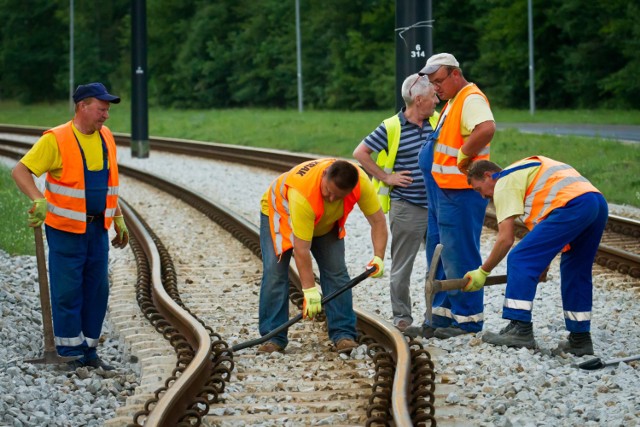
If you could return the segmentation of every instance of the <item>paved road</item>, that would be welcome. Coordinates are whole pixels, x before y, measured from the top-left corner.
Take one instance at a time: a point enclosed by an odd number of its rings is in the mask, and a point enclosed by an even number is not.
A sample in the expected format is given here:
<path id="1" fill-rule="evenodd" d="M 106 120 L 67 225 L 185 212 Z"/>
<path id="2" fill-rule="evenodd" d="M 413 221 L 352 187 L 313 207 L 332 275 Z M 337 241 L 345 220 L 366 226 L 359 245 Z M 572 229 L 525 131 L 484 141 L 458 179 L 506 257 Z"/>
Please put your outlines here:
<path id="1" fill-rule="evenodd" d="M 640 126 L 624 125 L 581 125 L 559 124 L 531 123 L 497 123 L 497 129 L 516 128 L 525 133 L 565 135 L 573 135 L 614 139 L 636 143 L 640 143 Z"/>

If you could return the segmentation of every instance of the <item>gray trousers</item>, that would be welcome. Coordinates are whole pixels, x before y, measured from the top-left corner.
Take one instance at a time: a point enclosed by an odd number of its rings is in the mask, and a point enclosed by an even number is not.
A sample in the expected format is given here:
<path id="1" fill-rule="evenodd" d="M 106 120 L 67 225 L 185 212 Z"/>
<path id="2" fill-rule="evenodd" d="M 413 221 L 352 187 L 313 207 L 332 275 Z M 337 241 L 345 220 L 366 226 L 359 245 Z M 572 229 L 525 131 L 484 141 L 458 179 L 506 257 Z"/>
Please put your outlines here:
<path id="1" fill-rule="evenodd" d="M 421 244 L 425 242 L 428 218 L 428 209 L 402 200 L 392 200 L 389 213 L 391 236 L 391 257 L 392 263 L 390 277 L 390 292 L 393 315 L 395 324 L 402 320 L 412 323 L 411 309 L 410 282 L 414 261 Z"/>

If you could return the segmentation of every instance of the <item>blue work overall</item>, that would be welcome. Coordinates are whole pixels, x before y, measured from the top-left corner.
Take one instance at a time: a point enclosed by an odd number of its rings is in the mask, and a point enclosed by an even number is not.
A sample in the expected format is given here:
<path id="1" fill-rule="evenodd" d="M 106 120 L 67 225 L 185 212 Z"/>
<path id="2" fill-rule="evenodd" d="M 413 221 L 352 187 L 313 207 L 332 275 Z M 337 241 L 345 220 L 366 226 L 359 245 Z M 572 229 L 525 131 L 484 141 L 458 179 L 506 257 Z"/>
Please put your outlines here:
<path id="1" fill-rule="evenodd" d="M 446 278 L 455 279 L 462 278 L 466 272 L 476 269 L 482 262 L 480 254 L 480 239 L 487 202 L 478 193 L 470 189 L 440 189 L 431 172 L 435 145 L 445 117 L 434 132 L 430 134 L 419 154 L 418 160 L 419 166 L 423 173 L 428 197 L 428 222 L 426 247 L 427 263 L 430 264 L 437 244 L 442 243 L 443 249 L 435 278 L 441 280 Z M 461 290 L 443 291 L 435 294 L 433 300 L 432 327 L 438 328 L 454 326 L 472 332 L 479 332 L 483 326 L 483 308 L 484 290 L 473 292 L 465 292 Z"/>
<path id="2" fill-rule="evenodd" d="M 602 194 L 595 192 L 588 192 L 576 197 L 563 206 L 555 209 L 535 226 L 510 252 L 507 258 L 507 283 L 502 317 L 509 320 L 532 322 L 533 302 L 540 276 L 556 255 L 569 245 L 569 249 L 561 253 L 560 262 L 561 288 L 562 305 L 566 329 L 570 332 L 590 332 L 593 295 L 592 270 L 596 254 L 608 217 L 608 206 Z M 519 166 L 504 170 L 493 175 L 493 179 L 499 179 L 517 170 L 529 167 L 538 166 L 539 162 Z"/>
<path id="3" fill-rule="evenodd" d="M 85 356 L 81 360 L 85 361 L 97 358 L 96 348 L 99 342 L 103 320 L 106 314 L 109 290 L 108 277 L 108 231 L 104 226 L 109 170 L 107 147 L 101 135 L 103 155 L 103 166 L 101 171 L 88 171 L 85 155 L 79 143 L 84 168 L 85 194 L 87 217 L 87 225 L 85 234 L 78 234 L 59 230 L 46 225 L 46 234 L 49 247 L 49 265 L 52 311 L 56 348 L 60 356 Z"/>

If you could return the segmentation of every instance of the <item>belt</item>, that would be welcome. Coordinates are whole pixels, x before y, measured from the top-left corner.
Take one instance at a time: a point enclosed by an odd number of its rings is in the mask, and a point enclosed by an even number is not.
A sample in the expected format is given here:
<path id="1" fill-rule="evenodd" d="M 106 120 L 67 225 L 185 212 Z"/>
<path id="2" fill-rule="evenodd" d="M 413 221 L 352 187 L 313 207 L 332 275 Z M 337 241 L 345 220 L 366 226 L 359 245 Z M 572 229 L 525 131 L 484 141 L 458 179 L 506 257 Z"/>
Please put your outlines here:
<path id="1" fill-rule="evenodd" d="M 86 223 L 90 223 L 102 220 L 104 219 L 104 215 L 105 214 L 101 213 L 97 215 L 86 215 Z"/>

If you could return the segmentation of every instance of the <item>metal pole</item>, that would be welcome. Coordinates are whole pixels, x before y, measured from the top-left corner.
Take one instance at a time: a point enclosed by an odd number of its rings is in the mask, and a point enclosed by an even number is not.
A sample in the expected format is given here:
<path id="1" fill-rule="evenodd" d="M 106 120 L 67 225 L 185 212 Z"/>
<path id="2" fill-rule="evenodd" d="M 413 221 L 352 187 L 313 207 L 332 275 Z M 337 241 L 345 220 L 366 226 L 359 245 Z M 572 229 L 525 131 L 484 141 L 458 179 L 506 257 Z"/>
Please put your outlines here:
<path id="1" fill-rule="evenodd" d="M 433 25 L 427 26 L 427 40 L 426 45 L 427 55 L 427 59 L 433 55 Z M 427 21 L 433 23 L 432 4 L 432 0 L 427 0 L 426 5 L 427 5 L 426 16 Z"/>
<path id="2" fill-rule="evenodd" d="M 131 151 L 132 157 L 143 158 L 149 158 L 148 117 L 147 76 L 147 42 L 146 19 L 146 0 L 132 0 L 132 97 L 131 112 L 132 116 Z"/>
<path id="3" fill-rule="evenodd" d="M 428 5 L 424 0 L 396 0 L 395 4 L 396 22 L 395 35 L 396 42 L 395 46 L 396 54 L 395 77 L 396 109 L 400 110 L 405 105 L 401 95 L 401 86 L 406 77 L 419 71 L 425 64 L 430 55 L 429 39 L 428 35 L 432 22 L 429 16 Z"/>
<path id="4" fill-rule="evenodd" d="M 298 111 L 303 113 L 303 100 L 302 77 L 301 52 L 301 42 L 300 23 L 300 19 L 299 0 L 296 0 L 295 3 L 296 25 L 296 38 L 297 60 L 297 68 L 298 102 Z"/>
<path id="5" fill-rule="evenodd" d="M 73 92 L 74 94 L 74 0 L 70 0 L 70 10 L 69 39 L 70 40 L 69 47 L 69 104 L 70 112 L 73 113 L 74 111 Z"/>
<path id="6" fill-rule="evenodd" d="M 535 93 L 534 70 L 534 59 L 533 42 L 534 44 L 533 35 L 533 28 L 532 5 L 532 0 L 528 0 L 528 28 L 529 50 L 529 76 L 530 108 L 530 114 L 533 115 L 535 114 Z"/>

